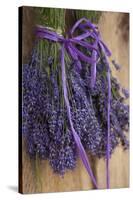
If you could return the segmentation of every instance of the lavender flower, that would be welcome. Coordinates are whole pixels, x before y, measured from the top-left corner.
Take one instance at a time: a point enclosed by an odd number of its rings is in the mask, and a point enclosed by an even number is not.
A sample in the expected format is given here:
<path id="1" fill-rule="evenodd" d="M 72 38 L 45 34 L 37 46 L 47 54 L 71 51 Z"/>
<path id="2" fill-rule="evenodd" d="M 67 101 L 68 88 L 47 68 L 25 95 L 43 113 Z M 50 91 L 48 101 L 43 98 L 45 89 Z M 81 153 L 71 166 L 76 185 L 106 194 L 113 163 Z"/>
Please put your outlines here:
<path id="1" fill-rule="evenodd" d="M 115 60 L 112 60 L 112 63 L 116 70 L 120 70 L 121 68 L 122 67 L 118 64 L 117 64 Z"/>
<path id="2" fill-rule="evenodd" d="M 122 92 L 127 100 L 128 97 L 129 99 L 129 91 L 127 89 L 123 88 L 122 87 Z"/>
<path id="3" fill-rule="evenodd" d="M 75 168 L 78 155 L 76 143 L 75 143 L 69 122 L 60 81 L 61 80 L 60 75 L 59 67 L 53 67 L 53 57 L 49 56 L 48 60 L 44 62 L 48 65 L 50 73 L 48 75 L 43 64 L 43 59 L 36 50 L 33 52 L 30 63 L 23 66 L 23 80 L 22 84 L 23 88 L 23 99 L 22 112 L 23 122 L 22 129 L 26 144 L 28 154 L 34 159 L 37 153 L 41 159 L 48 159 L 53 171 L 62 175 L 68 170 Z M 71 110 L 72 120 L 76 131 L 80 138 L 83 145 L 87 152 L 100 158 L 106 156 L 107 138 L 107 105 L 108 87 L 106 74 L 107 68 L 106 64 L 102 58 L 97 65 L 97 73 L 95 86 L 92 89 L 90 85 L 91 79 L 91 74 L 90 65 L 81 62 L 83 68 L 77 71 L 77 63 L 67 64 L 66 66 L 67 70 L 67 86 Z M 123 88 L 122 91 L 125 97 L 121 97 L 120 90 L 121 87 L 116 78 L 111 77 L 111 86 L 112 90 L 111 101 L 111 110 L 110 115 L 111 119 L 110 140 L 110 157 L 117 145 L 121 142 L 124 149 L 128 149 L 129 143 L 125 133 L 128 130 L 129 126 L 129 106 L 123 102 L 129 95 L 127 91 Z M 119 70 L 119 68 L 114 61 L 114 63 L 116 68 Z M 42 70 L 40 67 L 42 64 Z"/>

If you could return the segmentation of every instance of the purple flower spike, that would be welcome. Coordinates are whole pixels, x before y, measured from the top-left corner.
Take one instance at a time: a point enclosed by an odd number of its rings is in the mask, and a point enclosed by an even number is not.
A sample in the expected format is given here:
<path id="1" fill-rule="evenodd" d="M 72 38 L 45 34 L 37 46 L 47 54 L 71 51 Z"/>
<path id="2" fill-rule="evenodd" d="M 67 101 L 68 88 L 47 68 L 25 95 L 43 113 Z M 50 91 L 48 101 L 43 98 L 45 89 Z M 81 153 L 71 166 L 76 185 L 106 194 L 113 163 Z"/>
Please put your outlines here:
<path id="1" fill-rule="evenodd" d="M 117 64 L 115 60 L 112 60 L 112 63 L 116 70 L 120 70 L 121 68 L 121 67 L 118 63 Z"/>
<path id="2" fill-rule="evenodd" d="M 129 99 L 129 91 L 127 89 L 123 88 L 122 87 L 122 92 L 127 100 L 128 97 Z"/>

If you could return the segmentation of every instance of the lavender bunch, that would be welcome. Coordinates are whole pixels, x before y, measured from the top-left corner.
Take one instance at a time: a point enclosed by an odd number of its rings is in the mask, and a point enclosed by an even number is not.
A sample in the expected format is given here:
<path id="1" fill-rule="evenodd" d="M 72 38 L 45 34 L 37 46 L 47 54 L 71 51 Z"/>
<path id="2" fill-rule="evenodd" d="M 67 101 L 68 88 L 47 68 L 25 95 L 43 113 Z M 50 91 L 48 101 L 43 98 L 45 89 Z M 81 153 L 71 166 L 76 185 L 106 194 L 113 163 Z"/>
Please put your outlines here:
<path id="1" fill-rule="evenodd" d="M 88 76 L 88 71 L 86 72 L 84 78 L 83 76 L 85 82 L 87 82 L 86 88 L 86 92 L 91 95 L 92 100 L 94 109 L 95 111 L 96 117 L 99 123 L 102 130 L 101 141 L 98 149 L 97 150 L 97 154 L 99 158 L 106 155 L 107 132 L 107 94 L 108 96 L 107 89 L 107 84 L 106 71 L 104 63 L 101 62 L 97 67 L 97 75 L 95 87 L 92 90 L 89 84 L 89 80 L 87 83 L 88 78 L 86 75 Z M 111 78 L 112 91 L 111 104 L 111 114 L 110 112 L 111 117 L 111 121 L 110 140 L 110 155 L 111 155 L 115 148 L 119 143 L 121 141 L 122 144 L 125 149 L 127 149 L 129 144 L 124 132 L 128 131 L 129 121 L 129 106 L 124 103 L 124 98 L 120 96 L 120 91 L 121 87 L 116 78 L 112 77 Z"/>
<path id="2" fill-rule="evenodd" d="M 22 117 L 23 121 L 22 128 L 23 134 L 25 138 L 27 149 L 28 152 L 31 157 L 35 157 L 36 153 L 38 153 L 40 157 L 45 158 L 49 157 L 48 156 L 49 136 L 47 126 L 47 118 L 49 110 L 49 98 L 47 94 L 47 85 L 46 74 L 40 70 L 38 66 L 37 65 L 36 67 L 37 63 L 35 55 L 34 56 L 31 63 L 26 65 L 23 65 L 23 98 L 22 113 Z"/>
<path id="3" fill-rule="evenodd" d="M 73 114 L 73 120 L 74 126 L 77 132 L 80 137 L 81 141 L 86 149 L 87 150 L 93 155 L 97 155 L 97 150 L 101 140 L 102 131 L 95 114 L 91 100 L 91 96 L 89 94 L 87 95 L 85 91 L 85 85 L 83 80 L 77 72 L 73 69 L 70 73 L 70 76 L 72 84 L 71 83 L 73 94 L 73 99 L 75 99 L 76 105 L 76 109 L 73 109 L 72 116 Z"/>
<path id="4" fill-rule="evenodd" d="M 54 58 L 50 56 L 43 63 L 43 55 L 34 50 L 30 64 L 23 65 L 23 103 L 22 108 L 23 124 L 22 128 L 24 137 L 26 142 L 27 151 L 31 157 L 35 158 L 37 153 L 41 159 L 47 159 L 54 172 L 63 175 L 67 170 L 75 168 L 78 155 L 77 149 L 71 130 L 67 114 L 66 106 L 64 100 L 61 77 L 60 65 L 55 66 Z M 81 71 L 77 71 L 75 63 L 70 63 L 66 62 L 67 74 L 67 86 L 73 124 L 75 129 L 78 134 L 85 149 L 92 155 L 99 157 L 106 157 L 107 135 L 107 99 L 108 93 L 106 71 L 106 65 L 102 59 L 101 59 L 97 65 L 97 71 L 96 82 L 94 88 L 91 88 L 91 74 L 90 65 L 83 63 L 83 67 Z M 127 132 L 129 127 L 129 106 L 125 102 L 129 95 L 127 91 L 123 88 L 122 89 L 116 78 L 111 76 L 111 86 L 112 90 L 111 101 L 111 110 L 110 115 L 111 119 L 110 142 L 110 155 L 112 154 L 117 145 L 121 142 L 124 148 L 127 149 L 129 145 L 125 132 Z M 121 96 L 121 89 L 122 91 L 124 96 Z"/>
<path id="5" fill-rule="evenodd" d="M 50 137 L 49 152 L 49 162 L 54 171 L 55 172 L 60 174 L 63 175 L 67 169 L 73 169 L 76 165 L 76 159 L 77 155 L 76 151 L 76 147 L 73 137 L 72 139 L 72 134 L 68 129 L 68 122 L 66 110 L 65 105 L 63 107 L 62 103 L 64 102 L 63 96 L 61 94 L 61 89 L 58 84 L 57 79 L 58 75 L 53 71 L 51 73 L 50 81 L 51 79 L 52 95 L 52 107 L 51 114 L 48 120 L 49 133 Z"/>
<path id="6" fill-rule="evenodd" d="M 74 143 L 69 142 L 70 140 L 68 133 L 69 130 L 68 129 L 66 133 L 67 137 L 63 137 L 65 138 L 58 145 L 53 142 L 50 143 L 49 156 L 49 160 L 50 164 L 54 171 L 55 172 L 63 175 L 64 174 L 66 170 L 70 169 L 74 169 L 76 165 L 77 153 L 75 144 L 71 144 Z M 73 141 L 73 137 L 72 140 Z"/>

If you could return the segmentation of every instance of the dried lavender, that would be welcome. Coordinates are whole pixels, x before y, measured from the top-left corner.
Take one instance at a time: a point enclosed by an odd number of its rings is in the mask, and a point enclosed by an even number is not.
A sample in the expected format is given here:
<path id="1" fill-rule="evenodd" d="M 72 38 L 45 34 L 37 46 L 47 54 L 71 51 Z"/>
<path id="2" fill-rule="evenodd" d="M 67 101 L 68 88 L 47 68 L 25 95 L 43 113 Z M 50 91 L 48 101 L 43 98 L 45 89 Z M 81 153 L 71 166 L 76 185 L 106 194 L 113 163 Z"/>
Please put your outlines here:
<path id="1" fill-rule="evenodd" d="M 46 76 L 47 75 L 40 71 L 40 70 L 36 65 L 37 63 L 34 57 L 32 60 L 31 64 L 23 65 L 23 101 L 22 110 L 23 124 L 22 128 L 25 139 L 26 140 L 27 150 L 29 152 L 30 156 L 35 157 L 36 153 L 38 153 L 40 157 L 45 158 L 49 157 L 48 156 L 49 137 L 48 133 L 47 124 L 47 117 L 49 113 L 48 114 L 49 103 L 47 93 Z"/>
<path id="2" fill-rule="evenodd" d="M 128 131 L 129 119 L 129 106 L 124 103 L 122 98 L 120 94 L 120 85 L 117 80 L 116 78 L 112 77 L 111 81 L 112 87 L 111 109 L 111 123 L 110 144 L 110 154 L 113 154 L 112 153 L 115 148 L 119 143 L 120 140 L 125 149 L 128 148 L 128 141 L 126 137 L 124 131 Z M 102 63 L 101 62 L 99 66 L 98 64 L 97 77 L 95 86 L 92 90 L 90 87 L 89 82 L 88 83 L 86 92 L 90 91 L 89 92 L 89 94 L 91 94 L 92 101 L 96 116 L 102 130 L 101 141 L 101 142 L 98 149 L 97 150 L 97 154 L 100 158 L 101 157 L 106 155 L 106 145 L 107 125 L 107 82 L 105 74 L 104 67 Z M 86 76 L 84 80 L 86 81 Z M 104 70 L 100 70 L 100 68 L 102 69 Z"/>
<path id="3" fill-rule="evenodd" d="M 73 70 L 72 69 L 71 74 L 73 94 L 74 97 L 72 98 L 75 98 L 75 102 L 77 102 L 76 106 L 76 110 L 73 111 L 73 120 L 74 126 L 76 130 L 80 137 L 81 141 L 86 149 L 87 150 L 93 155 L 96 155 L 97 153 L 97 149 L 99 145 L 101 138 L 101 129 L 99 124 L 96 118 L 95 113 L 91 104 L 90 97 L 88 93 L 88 98 L 84 90 L 84 83 L 82 79 L 79 75 L 78 73 Z"/>
<path id="4" fill-rule="evenodd" d="M 129 91 L 127 89 L 123 88 L 122 87 L 122 92 L 124 95 L 127 100 L 129 97 Z"/>
<path id="5" fill-rule="evenodd" d="M 62 85 L 60 75 L 60 65 L 55 66 L 53 57 L 49 56 L 47 61 L 45 61 L 46 67 L 42 61 L 44 59 L 35 51 L 32 56 L 31 62 L 27 65 L 23 65 L 23 105 L 22 109 L 23 113 L 23 124 L 22 128 L 26 143 L 27 151 L 31 157 L 35 157 L 37 153 L 41 159 L 48 159 L 53 171 L 62 175 L 69 169 L 75 169 L 78 154 L 76 146 L 70 127 L 69 121 L 67 115 L 62 89 Z M 74 127 L 80 138 L 83 145 L 87 152 L 100 158 L 106 156 L 107 135 L 107 96 L 108 92 L 107 89 L 106 66 L 102 58 L 97 65 L 97 73 L 95 86 L 91 89 L 91 73 L 89 64 L 82 63 L 83 68 L 78 72 L 75 63 L 66 63 L 67 69 L 67 84 L 72 117 Z M 121 87 L 116 78 L 111 77 L 111 86 L 112 90 L 111 105 L 111 114 L 110 112 L 111 119 L 110 142 L 110 157 L 117 145 L 121 142 L 124 148 L 127 149 L 129 145 L 125 132 L 127 132 L 129 127 L 129 106 L 124 101 L 129 96 L 127 91 L 123 89 L 122 90 L 124 97 L 121 96 Z"/>
<path id="6" fill-rule="evenodd" d="M 121 67 L 118 63 L 117 64 L 115 60 L 112 60 L 112 63 L 116 70 L 120 70 L 121 68 Z"/>
<path id="7" fill-rule="evenodd" d="M 74 169 L 76 165 L 76 161 L 77 155 L 76 151 L 76 147 L 75 145 L 73 150 L 73 145 L 72 147 L 70 143 L 68 146 L 67 141 L 67 139 L 63 140 L 65 141 L 61 140 L 63 141 L 59 144 L 57 146 L 54 142 L 50 143 L 49 154 L 49 160 L 50 164 L 54 171 L 55 172 L 63 175 L 67 169 Z"/>

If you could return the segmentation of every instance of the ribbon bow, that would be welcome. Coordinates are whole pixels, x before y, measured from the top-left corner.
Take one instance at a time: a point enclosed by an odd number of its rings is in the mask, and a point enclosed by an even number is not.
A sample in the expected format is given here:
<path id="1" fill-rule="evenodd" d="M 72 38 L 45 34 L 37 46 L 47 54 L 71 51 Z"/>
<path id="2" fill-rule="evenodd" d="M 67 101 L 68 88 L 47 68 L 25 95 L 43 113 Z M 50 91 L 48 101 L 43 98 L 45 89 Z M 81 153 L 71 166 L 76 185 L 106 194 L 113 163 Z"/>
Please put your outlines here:
<path id="1" fill-rule="evenodd" d="M 95 178 L 92 171 L 87 155 L 79 137 L 74 128 L 71 115 L 69 99 L 68 98 L 66 79 L 65 62 L 65 50 L 69 54 L 76 64 L 77 70 L 81 70 L 82 68 L 81 61 L 89 63 L 91 66 L 91 88 L 93 88 L 95 84 L 96 80 L 96 67 L 97 61 L 99 57 L 99 47 L 105 56 L 105 60 L 107 67 L 108 92 L 108 105 L 107 120 L 108 118 L 107 127 L 108 125 L 107 134 L 107 142 L 106 163 L 106 176 L 107 188 L 109 188 L 110 180 L 109 173 L 109 169 L 110 147 L 110 107 L 111 91 L 110 72 L 109 68 L 109 64 L 106 57 L 111 55 L 111 53 L 107 47 L 103 42 L 101 39 L 100 34 L 96 25 L 92 24 L 89 20 L 85 18 L 82 18 L 76 22 L 70 31 L 70 38 L 66 38 L 47 28 L 42 26 L 37 26 L 36 31 L 36 35 L 38 38 L 45 39 L 55 42 L 57 42 L 61 44 L 61 57 L 62 79 L 62 83 L 64 95 L 64 98 L 67 110 L 67 114 L 69 119 L 70 125 L 75 142 L 79 151 L 79 154 L 84 165 L 87 171 L 90 176 L 92 181 L 96 188 L 98 188 L 98 186 Z M 86 55 L 80 50 L 76 47 L 77 45 L 83 47 L 91 52 L 91 56 Z M 76 29 L 80 30 L 83 33 L 77 36 L 74 36 Z M 92 45 L 86 40 L 90 38 L 94 41 Z"/>

